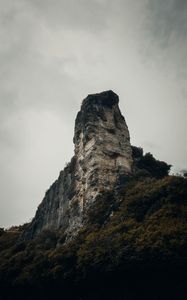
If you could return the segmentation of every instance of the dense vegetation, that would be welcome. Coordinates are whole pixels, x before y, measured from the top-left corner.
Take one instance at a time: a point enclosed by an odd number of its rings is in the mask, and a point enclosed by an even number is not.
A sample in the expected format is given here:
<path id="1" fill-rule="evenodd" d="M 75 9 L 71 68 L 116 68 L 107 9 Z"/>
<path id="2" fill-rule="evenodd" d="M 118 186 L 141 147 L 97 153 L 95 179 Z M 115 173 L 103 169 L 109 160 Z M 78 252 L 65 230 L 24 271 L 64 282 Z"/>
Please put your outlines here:
<path id="1" fill-rule="evenodd" d="M 100 195 L 85 217 L 85 224 L 76 239 L 64 244 L 65 236 L 63 231 L 45 231 L 35 239 L 27 242 L 19 242 L 19 237 L 27 225 L 12 228 L 7 230 L 0 229 L 0 274 L 1 296 L 5 299 L 10 297 L 28 299 L 49 299 L 57 297 L 63 299 L 182 299 L 185 292 L 185 283 L 187 260 L 187 203 L 187 182 L 185 178 L 173 176 L 168 176 L 169 167 L 166 163 L 156 161 L 151 154 L 143 155 L 142 149 L 134 147 L 133 152 L 135 160 L 135 174 L 119 184 L 113 192 Z"/>

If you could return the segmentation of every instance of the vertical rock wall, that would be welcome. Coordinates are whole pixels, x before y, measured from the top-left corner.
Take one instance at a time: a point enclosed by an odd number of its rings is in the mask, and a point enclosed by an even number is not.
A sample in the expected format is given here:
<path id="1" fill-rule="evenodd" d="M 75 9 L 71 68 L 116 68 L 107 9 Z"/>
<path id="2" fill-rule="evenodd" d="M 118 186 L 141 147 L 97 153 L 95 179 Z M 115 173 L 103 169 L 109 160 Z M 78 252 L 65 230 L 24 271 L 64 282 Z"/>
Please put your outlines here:
<path id="1" fill-rule="evenodd" d="M 98 195 L 104 192 L 113 190 L 117 184 L 131 172 L 132 168 L 132 153 L 128 128 L 124 118 L 121 114 L 118 104 L 119 100 L 117 95 L 111 91 L 108 91 L 98 94 L 89 95 L 83 102 L 75 122 L 75 132 L 74 136 L 75 154 L 68 166 L 61 172 L 59 177 L 49 189 L 39 207 L 33 220 L 23 235 L 24 239 L 32 238 L 45 229 L 54 229 L 63 228 L 69 236 L 73 236 L 83 224 L 84 213 L 94 201 Z"/>

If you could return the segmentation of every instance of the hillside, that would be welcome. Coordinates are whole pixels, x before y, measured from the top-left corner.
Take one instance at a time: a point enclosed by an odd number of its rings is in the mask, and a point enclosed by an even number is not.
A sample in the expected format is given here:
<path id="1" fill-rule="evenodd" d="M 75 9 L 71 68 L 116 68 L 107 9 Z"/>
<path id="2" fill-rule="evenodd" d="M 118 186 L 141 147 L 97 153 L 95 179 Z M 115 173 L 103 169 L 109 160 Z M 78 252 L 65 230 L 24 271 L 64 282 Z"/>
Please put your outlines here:
<path id="1" fill-rule="evenodd" d="M 74 155 L 70 162 L 60 173 L 59 177 L 48 189 L 31 222 L 22 226 L 13 227 L 8 230 L 0 229 L 0 280 L 1 294 L 0 299 L 52 299 L 79 300 L 106 299 L 133 300 L 184 299 L 186 291 L 187 265 L 187 178 L 169 175 L 170 167 L 166 162 L 156 160 L 151 153 L 143 154 L 143 149 L 131 145 L 129 132 L 125 119 L 121 113 L 118 104 L 120 99 L 112 90 L 98 94 L 89 95 L 83 102 L 75 122 L 74 142 L 75 146 Z"/>
<path id="2" fill-rule="evenodd" d="M 64 245 L 65 236 L 63 230 L 49 231 L 44 231 L 34 240 L 18 243 L 19 237 L 26 228 L 20 227 L 1 232 L 0 243 L 0 276 L 1 288 L 6 296 L 17 293 L 17 297 L 27 299 L 49 297 L 62 293 L 62 299 L 151 299 L 181 299 L 185 291 L 185 279 L 187 259 L 186 255 L 187 243 L 187 207 L 186 203 L 187 193 L 186 179 L 173 176 L 160 176 L 160 172 L 156 175 L 154 166 L 152 175 L 149 164 L 149 173 L 145 168 L 133 175 L 113 193 L 105 193 L 94 203 L 86 217 L 85 225 L 74 240 Z M 154 164 L 158 163 L 157 168 L 161 164 L 152 157 Z M 144 162 L 146 155 L 142 157 Z"/>

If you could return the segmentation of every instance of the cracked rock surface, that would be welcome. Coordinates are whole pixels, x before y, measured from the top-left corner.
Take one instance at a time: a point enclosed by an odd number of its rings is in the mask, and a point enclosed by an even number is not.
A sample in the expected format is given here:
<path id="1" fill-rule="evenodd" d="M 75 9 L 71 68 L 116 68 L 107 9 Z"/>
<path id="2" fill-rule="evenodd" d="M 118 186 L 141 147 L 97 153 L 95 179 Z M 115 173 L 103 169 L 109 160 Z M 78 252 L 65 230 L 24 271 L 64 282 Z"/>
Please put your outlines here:
<path id="1" fill-rule="evenodd" d="M 82 101 L 81 109 L 77 115 L 75 123 L 74 142 L 75 146 L 74 155 L 71 161 L 64 170 L 60 172 L 59 178 L 52 184 L 38 208 L 35 216 L 23 235 L 23 239 L 32 239 L 44 229 L 57 229 L 62 228 L 69 237 L 73 237 L 84 224 L 84 216 L 89 207 L 95 200 L 99 196 L 104 192 L 112 192 L 119 183 L 124 180 L 126 176 L 132 172 L 132 152 L 129 133 L 125 120 L 120 111 L 118 104 L 119 100 L 117 95 L 111 91 L 107 91 L 97 94 L 90 95 Z"/>

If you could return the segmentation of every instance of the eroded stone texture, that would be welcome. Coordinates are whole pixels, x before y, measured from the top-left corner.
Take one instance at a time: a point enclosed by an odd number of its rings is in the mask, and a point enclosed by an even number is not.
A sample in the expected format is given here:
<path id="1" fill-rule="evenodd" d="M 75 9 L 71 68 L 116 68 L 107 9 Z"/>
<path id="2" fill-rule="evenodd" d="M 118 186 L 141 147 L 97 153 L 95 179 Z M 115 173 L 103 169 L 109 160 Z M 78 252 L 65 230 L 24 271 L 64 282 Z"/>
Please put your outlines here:
<path id="1" fill-rule="evenodd" d="M 129 132 L 124 118 L 121 114 L 118 105 L 119 100 L 117 95 L 113 91 L 108 91 L 99 94 L 89 95 L 83 102 L 75 122 L 75 132 L 74 136 L 75 154 L 68 166 L 61 172 L 59 177 L 47 192 L 37 211 L 35 216 L 29 227 L 24 234 L 24 238 L 32 238 L 45 229 L 54 229 L 63 228 L 69 237 L 75 235 L 84 222 L 84 215 L 96 198 L 104 192 L 113 191 L 120 181 L 131 172 L 132 166 L 132 152 L 130 143 Z"/>

